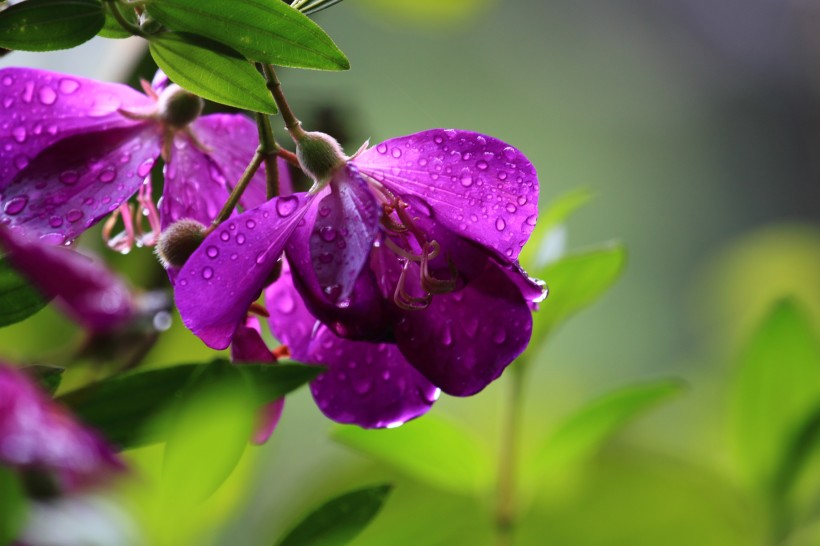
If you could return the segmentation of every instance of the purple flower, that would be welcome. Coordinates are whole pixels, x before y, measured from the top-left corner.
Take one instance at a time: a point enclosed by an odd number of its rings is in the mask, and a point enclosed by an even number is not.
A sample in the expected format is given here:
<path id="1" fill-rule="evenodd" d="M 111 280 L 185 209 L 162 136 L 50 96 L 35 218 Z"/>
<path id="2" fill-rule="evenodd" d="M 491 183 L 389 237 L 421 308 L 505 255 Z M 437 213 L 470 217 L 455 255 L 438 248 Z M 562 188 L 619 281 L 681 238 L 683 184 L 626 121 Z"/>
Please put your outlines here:
<path id="1" fill-rule="evenodd" d="M 125 468 L 111 448 L 95 433 L 79 423 L 65 410 L 50 399 L 22 372 L 10 366 L 0 363 L 0 463 L 24 470 L 52 472 L 62 490 L 67 491 L 96 483 L 113 472 Z"/>
<path id="2" fill-rule="evenodd" d="M 226 201 L 231 188 L 247 166 L 258 144 L 255 124 L 242 115 L 217 114 L 200 117 L 203 101 L 170 82 L 159 72 L 152 87 L 144 82 L 145 95 L 121 84 L 99 82 L 64 74 L 21 68 L 0 69 L 0 223 L 23 228 L 57 245 L 74 238 L 112 211 L 121 212 L 127 233 L 125 240 L 114 240 L 114 245 L 123 250 L 133 242 L 141 226 L 143 209 L 148 211 L 154 230 L 159 228 L 149 189 L 143 186 L 159 154 L 165 159 L 165 183 L 160 210 L 163 228 L 180 219 L 189 218 L 204 224 L 211 222 Z M 252 207 L 264 202 L 264 175 L 259 173 L 242 200 L 245 207 Z M 125 203 L 139 191 L 136 215 Z"/>
<path id="3" fill-rule="evenodd" d="M 311 192 L 278 197 L 223 224 L 210 235 L 182 268 L 174 295 L 185 324 L 212 348 L 225 348 L 250 305 L 265 286 L 283 250 L 287 253 L 295 286 L 312 315 L 341 338 L 394 344 L 398 354 L 435 386 L 450 394 L 464 396 L 479 392 L 525 349 L 531 333 L 531 304 L 544 296 L 543 287 L 525 274 L 515 261 L 536 222 L 538 190 L 535 169 L 517 149 L 491 137 L 464 131 L 431 130 L 385 142 L 340 162 L 328 161 L 327 178 L 313 170 L 317 184 Z M 278 335 L 289 336 L 286 323 Z"/>
<path id="4" fill-rule="evenodd" d="M 24 235 L 21 230 L 11 230 L 0 224 L 0 247 L 14 266 L 38 288 L 45 296 L 55 298 L 66 313 L 92 331 L 103 332 L 115 329 L 129 322 L 137 312 L 137 307 L 130 291 L 121 279 L 100 264 L 81 254 L 67 248 L 52 246 Z"/>

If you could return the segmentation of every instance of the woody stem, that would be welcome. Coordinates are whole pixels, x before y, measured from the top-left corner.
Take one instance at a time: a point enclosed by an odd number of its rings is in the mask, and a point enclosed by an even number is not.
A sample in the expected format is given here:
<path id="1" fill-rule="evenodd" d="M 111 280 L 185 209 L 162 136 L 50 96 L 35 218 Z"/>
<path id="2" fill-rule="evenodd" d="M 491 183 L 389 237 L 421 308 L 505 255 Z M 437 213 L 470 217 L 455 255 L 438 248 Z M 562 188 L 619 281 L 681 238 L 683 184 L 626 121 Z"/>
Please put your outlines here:
<path id="1" fill-rule="evenodd" d="M 296 117 L 289 105 L 285 97 L 279 80 L 272 65 L 264 64 L 262 65 L 267 87 L 271 93 L 285 123 L 286 128 L 295 142 L 300 140 L 305 136 L 305 132 L 301 127 L 301 123 Z"/>

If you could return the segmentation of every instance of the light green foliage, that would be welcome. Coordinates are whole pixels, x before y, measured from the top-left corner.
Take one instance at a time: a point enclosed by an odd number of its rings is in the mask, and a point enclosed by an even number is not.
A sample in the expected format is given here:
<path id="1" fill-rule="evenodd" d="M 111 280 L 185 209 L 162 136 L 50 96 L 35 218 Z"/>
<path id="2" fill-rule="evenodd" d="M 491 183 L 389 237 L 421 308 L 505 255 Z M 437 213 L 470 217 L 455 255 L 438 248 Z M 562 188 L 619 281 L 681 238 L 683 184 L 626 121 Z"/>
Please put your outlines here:
<path id="1" fill-rule="evenodd" d="M 100 0 L 27 0 L 3 11 L 0 21 L 0 47 L 29 51 L 48 51 L 75 47 L 93 38 L 101 30 L 105 19 Z"/>
<path id="2" fill-rule="evenodd" d="M 151 0 L 145 4 L 150 14 L 172 30 L 200 35 L 222 43 L 239 52 L 249 60 L 291 67 L 331 70 L 344 70 L 349 68 L 349 61 L 323 30 L 305 15 L 280 1 L 273 2 L 266 0 L 235 0 L 227 3 L 222 0 Z"/>
<path id="3" fill-rule="evenodd" d="M 9 544 L 16 538 L 21 527 L 24 523 L 27 510 L 27 504 L 21 484 L 14 473 L 0 464 L 0 544 Z"/>
<path id="4" fill-rule="evenodd" d="M 435 415 L 429 414 L 395 429 L 367 430 L 352 426 L 335 427 L 332 438 L 343 444 L 400 470 L 420 480 L 448 490 L 470 493 L 483 489 L 490 485 L 492 464 L 490 456 L 486 448 L 464 429 Z"/>
<path id="5" fill-rule="evenodd" d="M 392 489 L 391 485 L 379 485 L 350 492 L 337 497 L 325 503 L 312 512 L 297 525 L 279 542 L 277 546 L 341 546 L 347 544 L 366 527 L 379 512 Z"/>
<path id="6" fill-rule="evenodd" d="M 542 255 L 546 246 L 550 244 L 550 239 L 554 238 L 563 230 L 563 226 L 573 214 L 587 203 L 593 196 L 589 190 L 582 188 L 562 194 L 549 203 L 545 210 L 540 212 L 535 228 L 527 245 L 523 248 L 519 259 L 526 268 L 534 270 L 538 267 L 544 265 L 546 261 Z"/>
<path id="7" fill-rule="evenodd" d="M 21 321 L 36 313 L 48 304 L 49 300 L 45 298 L 15 270 L 7 259 L 3 258 L 0 262 L 0 327 L 10 325 Z"/>
<path id="8" fill-rule="evenodd" d="M 276 113 L 276 106 L 265 85 L 264 79 L 253 67 L 234 51 L 224 45 L 192 35 L 172 33 L 164 33 L 150 36 L 149 47 L 152 56 L 157 64 L 175 83 L 204 98 L 223 104 L 253 111 L 271 114 Z"/>

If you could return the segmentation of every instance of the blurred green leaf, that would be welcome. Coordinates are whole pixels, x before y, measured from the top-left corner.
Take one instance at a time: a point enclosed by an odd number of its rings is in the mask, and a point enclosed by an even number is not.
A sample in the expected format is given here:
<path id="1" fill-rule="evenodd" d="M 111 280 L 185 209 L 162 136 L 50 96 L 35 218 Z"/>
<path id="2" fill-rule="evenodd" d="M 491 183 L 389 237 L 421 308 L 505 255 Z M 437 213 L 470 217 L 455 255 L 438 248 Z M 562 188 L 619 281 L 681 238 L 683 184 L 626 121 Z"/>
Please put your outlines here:
<path id="1" fill-rule="evenodd" d="M 534 317 L 534 329 L 532 339 L 536 341 L 543 341 L 554 329 L 557 325 L 596 300 L 617 280 L 623 270 L 626 260 L 626 251 L 622 243 L 614 242 L 592 249 L 568 255 L 536 272 L 535 276 L 545 280 L 549 289 L 549 294 Z"/>
<path id="2" fill-rule="evenodd" d="M 354 426 L 341 426 L 334 429 L 332 436 L 338 442 L 382 462 L 392 466 L 418 479 L 445 489 L 472 493 L 487 486 L 492 475 L 491 458 L 485 447 L 463 429 L 434 415 L 427 415 L 420 419 L 414 420 L 394 429 L 365 430 Z"/>
<path id="3" fill-rule="evenodd" d="M 571 215 L 592 199 L 593 193 L 589 190 L 585 188 L 580 188 L 568 192 L 559 196 L 550 202 L 545 212 L 541 213 L 537 223 L 540 228 L 546 231 L 553 229 L 557 226 L 565 223 Z"/>
<path id="4" fill-rule="evenodd" d="M 0 262 L 0 327 L 10 325 L 21 321 L 33 315 L 47 305 L 50 300 L 45 298 L 22 276 L 12 267 L 8 259 L 2 258 Z"/>
<path id="5" fill-rule="evenodd" d="M 24 367 L 23 370 L 36 380 L 41 387 L 51 395 L 55 394 L 61 383 L 63 374 L 65 370 L 59 367 L 40 365 Z"/>
<path id="6" fill-rule="evenodd" d="M 193 380 L 200 380 L 202 374 L 214 376 L 232 369 L 253 386 L 254 402 L 260 404 L 277 399 L 311 380 L 324 370 L 320 367 L 291 364 L 246 364 L 235 366 L 223 360 L 218 360 L 216 364 L 206 366 L 194 364 L 176 366 L 113 377 L 61 396 L 57 399 L 77 414 L 84 422 L 97 429 L 113 443 L 124 449 L 163 440 L 150 433 L 146 435 L 143 429 L 147 421 L 178 399 L 181 392 Z"/>
<path id="7" fill-rule="evenodd" d="M 373 518 L 377 515 L 392 489 L 392 485 L 379 485 L 350 492 L 337 497 L 325 503 L 308 515 L 279 542 L 277 546 L 331 546 L 347 544 L 367 526 Z"/>
<path id="8" fill-rule="evenodd" d="M 331 7 L 341 2 L 343 0 L 298 0 L 290 5 L 306 15 L 310 15 Z"/>
<path id="9" fill-rule="evenodd" d="M 26 519 L 27 503 L 22 485 L 15 474 L 9 469 L 0 465 L 0 544 L 11 544 L 18 536 L 20 530 Z"/>
<path id="10" fill-rule="evenodd" d="M 224 45 L 195 35 L 176 33 L 160 33 L 149 36 L 149 50 L 154 60 L 173 82 L 202 97 L 219 103 L 256 112 L 275 114 L 277 110 L 274 101 L 267 88 L 264 79 L 254 67 L 236 52 Z"/>
<path id="11" fill-rule="evenodd" d="M 239 52 L 250 60 L 283 66 L 332 70 L 344 70 L 349 68 L 349 61 L 323 30 L 305 15 L 281 1 L 259 0 L 235 0 L 231 2 L 220 0 L 149 0 L 145 3 L 150 14 L 171 29 L 201 35 L 225 44 Z"/>
<path id="12" fill-rule="evenodd" d="M 559 196 L 549 203 L 545 211 L 541 212 L 529 242 L 522 250 L 519 261 L 528 269 L 535 270 L 560 257 L 564 254 L 565 238 L 565 232 L 563 228 L 569 217 L 589 201 L 593 195 L 591 191 L 582 188 L 571 191 Z"/>
<path id="13" fill-rule="evenodd" d="M 810 421 L 810 413 L 820 404 L 820 343 L 807 317 L 796 301 L 785 299 L 777 303 L 751 338 L 740 358 L 739 367 L 730 391 L 730 431 L 738 467 L 752 482 L 769 488 L 781 464 L 793 464 L 784 453 L 784 446 L 789 446 Z"/>
<path id="14" fill-rule="evenodd" d="M 111 12 L 114 8 L 108 3 L 103 3 L 105 20 L 103 27 L 98 33 L 98 35 L 105 38 L 118 39 L 124 39 L 132 36 L 132 34 L 123 28 Z M 139 26 L 138 19 L 136 13 L 133 9 L 129 8 L 121 10 L 122 15 L 135 26 Z"/>
<path id="15" fill-rule="evenodd" d="M 104 24 L 105 17 L 99 0 L 27 0 L 3 11 L 0 20 L 0 46 L 14 50 L 35 51 L 47 51 L 71 48 L 86 42 L 97 34 Z"/>
<path id="16" fill-rule="evenodd" d="M 536 472 L 542 475 L 552 471 L 561 471 L 569 464 L 580 463 L 596 451 L 605 442 L 646 411 L 662 402 L 682 392 L 683 384 L 675 380 L 660 380 L 649 383 L 630 386 L 607 394 L 585 406 L 564 421 L 540 449 L 536 464 L 538 468 Z"/>

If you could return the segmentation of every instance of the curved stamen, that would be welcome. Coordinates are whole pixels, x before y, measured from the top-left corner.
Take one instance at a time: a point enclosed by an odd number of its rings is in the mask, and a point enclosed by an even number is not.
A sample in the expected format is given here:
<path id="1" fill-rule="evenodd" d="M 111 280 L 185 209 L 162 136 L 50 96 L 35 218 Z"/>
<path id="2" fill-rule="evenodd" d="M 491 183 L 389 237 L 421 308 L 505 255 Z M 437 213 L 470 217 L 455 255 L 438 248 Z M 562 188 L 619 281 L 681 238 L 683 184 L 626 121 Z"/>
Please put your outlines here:
<path id="1" fill-rule="evenodd" d="M 110 248 L 124 254 L 129 252 L 133 246 L 135 241 L 133 218 L 133 210 L 129 204 L 123 203 L 115 210 L 104 224 L 102 232 L 103 239 Z M 117 220 L 121 215 L 125 231 L 113 237 L 110 237 Z"/>
<path id="2" fill-rule="evenodd" d="M 402 258 L 408 261 L 417 262 L 421 262 L 423 257 L 419 255 L 413 254 L 404 249 L 400 247 L 394 242 L 389 238 L 385 238 L 384 241 L 386 246 L 396 254 Z"/>
<path id="3" fill-rule="evenodd" d="M 428 251 L 428 246 L 425 246 L 425 251 L 422 257 L 420 268 L 420 284 L 425 291 L 430 294 L 443 294 L 451 292 L 455 289 L 458 273 L 453 261 L 448 256 L 448 264 L 450 271 L 450 278 L 446 279 L 440 279 L 432 275 L 429 270 L 429 261 L 433 259 L 438 255 L 440 247 L 436 241 L 432 241 L 429 246 L 434 246 L 433 251 Z"/>
<path id="4" fill-rule="evenodd" d="M 135 215 L 135 223 L 138 236 L 138 243 L 147 246 L 154 246 L 158 240 L 161 229 L 159 214 L 152 199 L 152 189 L 150 180 L 143 183 L 143 185 L 139 188 L 137 196 L 137 203 Z M 143 227 L 143 219 L 147 218 L 150 231 L 146 232 Z"/>
<path id="5" fill-rule="evenodd" d="M 429 305 L 431 301 L 431 295 L 427 294 L 423 297 L 417 297 L 409 295 L 405 290 L 407 274 L 411 262 L 405 262 L 394 292 L 394 301 L 401 309 L 413 311 L 426 309 Z"/>

